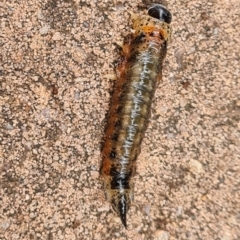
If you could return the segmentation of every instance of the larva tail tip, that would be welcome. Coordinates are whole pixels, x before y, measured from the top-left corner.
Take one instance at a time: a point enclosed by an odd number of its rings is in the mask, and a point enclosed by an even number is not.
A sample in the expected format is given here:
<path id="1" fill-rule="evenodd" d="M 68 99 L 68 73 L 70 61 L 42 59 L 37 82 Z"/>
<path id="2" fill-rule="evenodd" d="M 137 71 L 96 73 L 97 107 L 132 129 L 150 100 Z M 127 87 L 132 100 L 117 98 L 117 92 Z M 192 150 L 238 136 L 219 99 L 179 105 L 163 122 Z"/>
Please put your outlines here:
<path id="1" fill-rule="evenodd" d="M 117 213 L 121 220 L 121 221 L 125 228 L 127 228 L 127 212 L 129 208 L 129 198 L 127 194 L 123 194 L 118 197 L 114 199 L 113 198 L 112 204 L 113 210 Z"/>
<path id="2" fill-rule="evenodd" d="M 166 9 L 163 5 L 159 4 L 156 4 L 154 5 L 148 9 L 148 15 L 149 15 L 154 18 L 158 19 L 167 23 L 170 24 L 172 19 L 172 16 L 169 10 Z"/>
<path id="3" fill-rule="evenodd" d="M 125 228 L 127 229 L 127 221 L 126 217 L 127 213 L 127 207 L 125 202 L 120 201 L 119 204 L 119 213 L 121 221 Z"/>

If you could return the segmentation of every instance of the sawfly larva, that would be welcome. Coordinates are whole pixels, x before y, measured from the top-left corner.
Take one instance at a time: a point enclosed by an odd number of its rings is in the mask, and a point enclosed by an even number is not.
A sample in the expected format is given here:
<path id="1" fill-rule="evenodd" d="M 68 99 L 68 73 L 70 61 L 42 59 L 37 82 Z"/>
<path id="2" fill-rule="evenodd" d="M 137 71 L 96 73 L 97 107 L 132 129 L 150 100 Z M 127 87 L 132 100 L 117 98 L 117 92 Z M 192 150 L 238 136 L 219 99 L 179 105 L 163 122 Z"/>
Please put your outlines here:
<path id="1" fill-rule="evenodd" d="M 122 48 L 122 58 L 120 63 L 116 69 L 117 79 L 111 101 L 110 106 L 102 151 L 102 157 L 103 159 L 100 172 L 104 179 L 104 185 L 107 199 L 110 203 L 115 212 L 119 215 L 124 226 L 127 227 L 126 215 L 131 203 L 133 200 L 133 182 L 132 178 L 135 174 L 136 170 L 136 162 L 137 158 L 140 153 L 140 147 L 147 125 L 150 113 L 151 105 L 154 94 L 157 84 L 162 78 L 162 65 L 167 49 L 167 44 L 171 36 L 171 13 L 162 5 L 157 4 L 148 9 L 148 15 L 137 16 L 133 15 L 133 25 L 134 33 L 127 36 L 124 40 L 124 44 Z"/>

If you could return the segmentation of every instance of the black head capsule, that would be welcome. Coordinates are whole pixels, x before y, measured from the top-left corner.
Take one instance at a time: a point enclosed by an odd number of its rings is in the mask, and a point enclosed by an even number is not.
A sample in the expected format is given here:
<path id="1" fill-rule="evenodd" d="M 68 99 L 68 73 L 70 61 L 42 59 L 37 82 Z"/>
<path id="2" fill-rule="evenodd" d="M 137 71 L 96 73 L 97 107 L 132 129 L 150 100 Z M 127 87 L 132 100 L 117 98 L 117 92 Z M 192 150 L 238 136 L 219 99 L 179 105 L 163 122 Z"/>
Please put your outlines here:
<path id="1" fill-rule="evenodd" d="M 172 17 L 171 13 L 162 5 L 158 4 L 157 4 L 153 6 L 148 9 L 148 15 L 149 15 L 154 18 L 158 19 L 165 22 L 169 24 L 171 23 Z"/>

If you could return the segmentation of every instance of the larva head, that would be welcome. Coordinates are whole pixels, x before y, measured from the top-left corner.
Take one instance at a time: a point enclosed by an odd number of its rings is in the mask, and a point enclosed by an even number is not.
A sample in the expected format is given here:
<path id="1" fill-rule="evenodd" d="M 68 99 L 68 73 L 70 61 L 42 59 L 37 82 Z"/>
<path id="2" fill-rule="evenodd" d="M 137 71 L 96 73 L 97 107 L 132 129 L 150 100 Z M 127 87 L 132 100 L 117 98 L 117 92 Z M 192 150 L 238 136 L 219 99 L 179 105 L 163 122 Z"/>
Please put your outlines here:
<path id="1" fill-rule="evenodd" d="M 153 6 L 148 9 L 148 15 L 152 17 L 160 20 L 169 24 L 171 23 L 172 17 L 171 13 L 163 6 L 159 4 L 157 4 Z"/>
<path id="2" fill-rule="evenodd" d="M 148 34 L 151 32 L 159 33 L 163 39 L 164 38 L 167 42 L 171 39 L 171 35 L 172 29 L 170 25 L 171 21 L 171 13 L 164 7 L 161 5 L 157 4 L 148 9 L 148 15 L 141 15 L 135 18 L 133 18 L 133 28 L 135 31 L 135 36 L 137 36 L 141 34 L 142 33 Z"/>

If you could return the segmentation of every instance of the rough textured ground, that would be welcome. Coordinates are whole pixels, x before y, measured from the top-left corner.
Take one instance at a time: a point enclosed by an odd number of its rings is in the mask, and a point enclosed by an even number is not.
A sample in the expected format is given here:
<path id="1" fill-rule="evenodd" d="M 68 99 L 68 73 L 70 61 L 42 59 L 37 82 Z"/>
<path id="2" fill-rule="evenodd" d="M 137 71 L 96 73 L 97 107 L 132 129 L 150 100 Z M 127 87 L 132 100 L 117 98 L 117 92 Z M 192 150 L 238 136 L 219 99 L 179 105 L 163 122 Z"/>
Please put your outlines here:
<path id="1" fill-rule="evenodd" d="M 240 2 L 236 0 L 177 0 L 164 1 L 173 14 L 173 22 L 174 34 L 164 66 L 163 80 L 156 93 L 149 127 L 142 146 L 142 153 L 138 160 L 138 170 L 135 179 L 135 202 L 128 214 L 128 231 L 123 228 L 118 218 L 110 209 L 109 204 L 105 201 L 101 180 L 98 172 L 101 159 L 99 150 L 110 96 L 109 92 L 113 84 L 113 63 L 119 56 L 116 45 L 130 31 L 131 23 L 127 10 L 142 14 L 147 8 L 147 1 L 117 1 L 103 0 L 99 1 L 81 0 L 1 0 L 0 5 L 0 171 L 0 239 L 65 239 L 69 240 L 80 239 L 131 239 L 136 240 L 147 239 L 174 240 L 183 239 L 198 240 L 202 239 L 227 240 L 240 239 L 240 84 L 239 80 L 240 72 Z"/>

